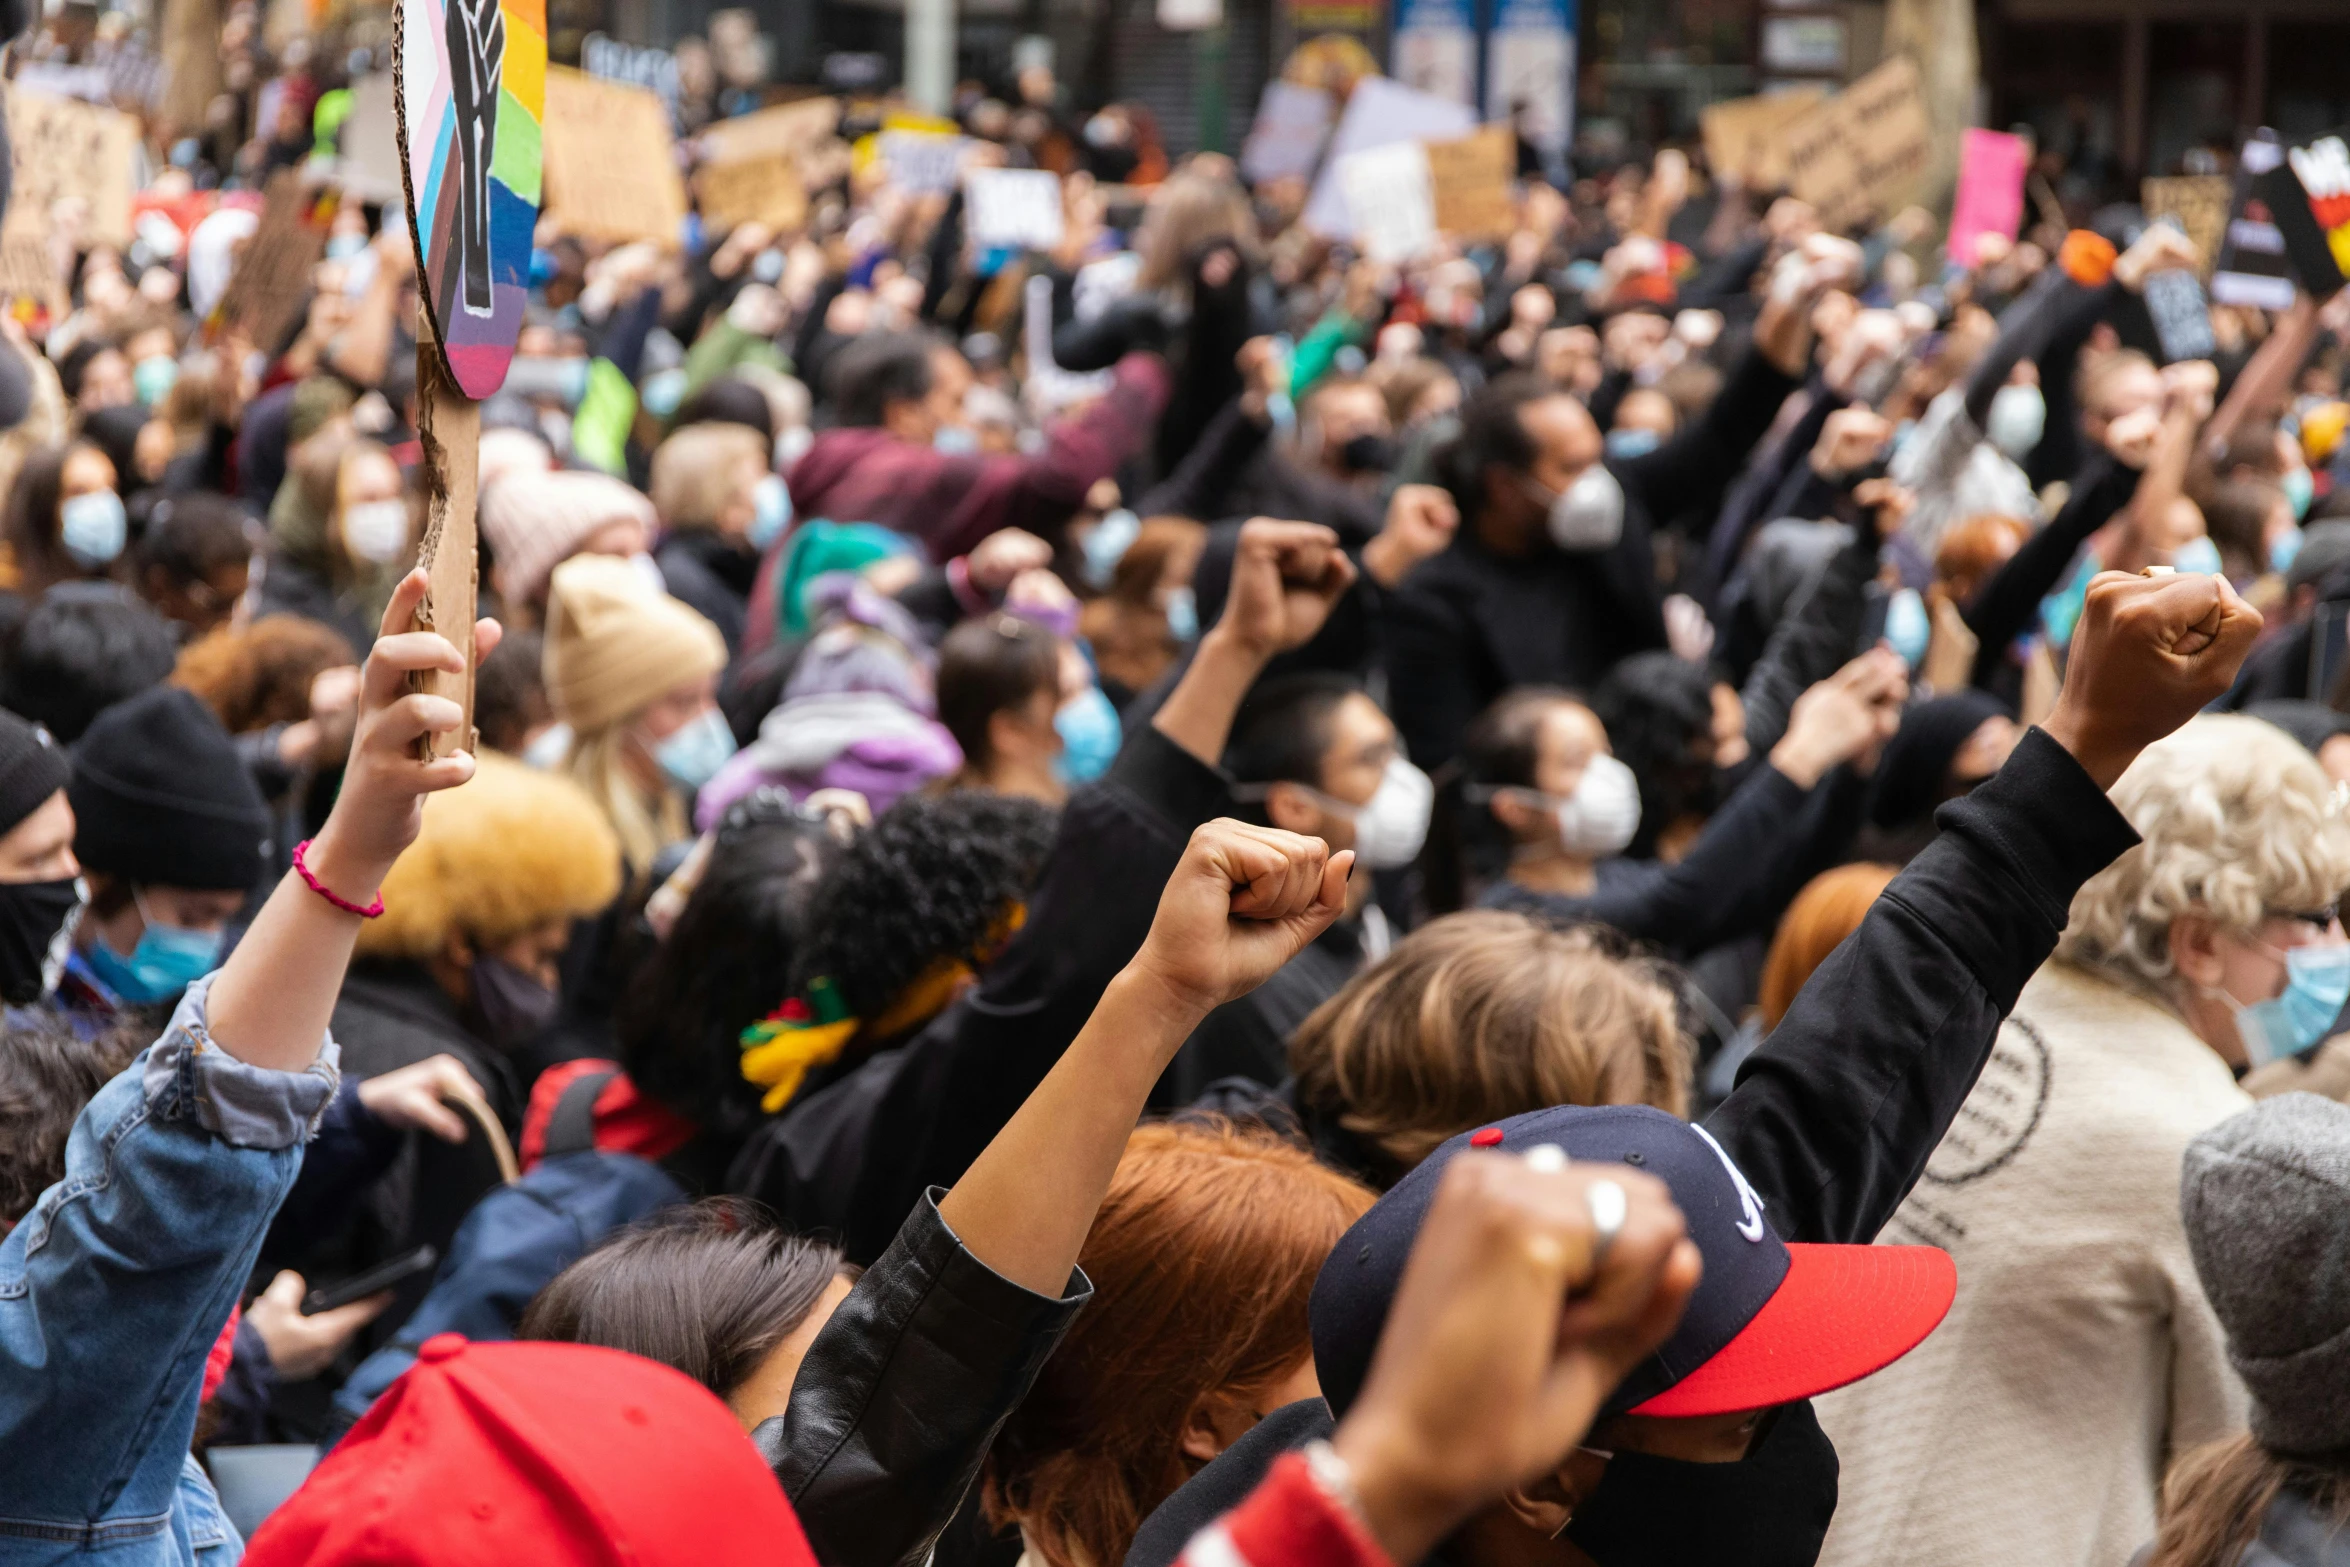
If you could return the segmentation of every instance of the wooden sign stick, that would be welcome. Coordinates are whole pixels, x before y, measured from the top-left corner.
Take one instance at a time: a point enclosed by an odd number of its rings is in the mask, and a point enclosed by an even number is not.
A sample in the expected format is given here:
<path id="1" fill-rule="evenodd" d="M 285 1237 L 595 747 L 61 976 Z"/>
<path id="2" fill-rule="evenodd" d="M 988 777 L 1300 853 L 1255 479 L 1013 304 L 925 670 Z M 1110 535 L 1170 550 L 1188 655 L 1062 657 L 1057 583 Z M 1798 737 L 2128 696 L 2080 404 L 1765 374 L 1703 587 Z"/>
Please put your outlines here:
<path id="1" fill-rule="evenodd" d="M 428 513 L 418 561 L 428 572 L 429 588 L 416 617 L 418 629 L 437 630 L 461 650 L 466 666 L 462 676 L 430 671 L 413 677 L 417 690 L 449 697 L 459 703 L 464 717 L 456 730 L 418 741 L 420 760 L 476 748 L 473 714 L 477 658 L 474 640 L 478 575 L 476 508 L 480 425 L 480 406 L 457 389 L 444 368 L 428 313 L 420 309 L 418 333 L 419 436 L 424 455 Z"/>

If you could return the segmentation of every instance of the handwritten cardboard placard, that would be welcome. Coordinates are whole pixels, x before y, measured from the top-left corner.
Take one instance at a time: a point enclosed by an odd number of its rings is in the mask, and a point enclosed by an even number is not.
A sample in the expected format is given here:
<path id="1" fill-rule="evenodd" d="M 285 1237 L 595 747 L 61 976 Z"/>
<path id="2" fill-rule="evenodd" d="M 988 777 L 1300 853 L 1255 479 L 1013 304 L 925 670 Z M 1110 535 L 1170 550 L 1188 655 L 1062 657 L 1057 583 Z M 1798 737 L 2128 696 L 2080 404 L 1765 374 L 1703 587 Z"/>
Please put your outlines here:
<path id="1" fill-rule="evenodd" d="M 2030 151 L 2023 139 L 2011 134 L 1970 127 L 1963 132 L 1957 185 L 1945 254 L 1955 264 L 1967 268 L 1976 264 L 1983 235 L 1996 235 L 2012 241 L 2017 235 L 2023 211 L 2024 184 Z"/>
<path id="2" fill-rule="evenodd" d="M 1511 187 L 1516 173 L 1516 136 L 1508 124 L 1489 125 L 1465 138 L 1424 144 L 1433 192 L 1435 228 L 1464 240 L 1507 235 L 1515 226 L 1516 216 Z"/>
<path id="3" fill-rule="evenodd" d="M 337 138 L 336 181 L 350 199 L 386 205 L 398 203 L 402 195 L 397 133 L 396 88 L 389 72 L 362 77 L 352 84 L 353 104 Z"/>
<path id="4" fill-rule="evenodd" d="M 563 234 L 617 243 L 650 241 L 672 250 L 678 246 L 686 205 L 666 108 L 654 91 L 560 67 L 549 67 L 546 80 L 545 185 L 547 215 Z"/>
<path id="5" fill-rule="evenodd" d="M 1915 194 L 1932 169 L 1932 131 L 1915 64 L 1898 55 L 1788 125 L 1781 134 L 1791 191 L 1817 208 L 1824 227 L 1840 230 L 1874 219 Z"/>
<path id="6" fill-rule="evenodd" d="M 321 257 L 337 203 L 332 193 L 307 190 L 297 170 L 282 170 L 270 180 L 259 225 L 239 254 L 216 312 L 219 330 L 240 335 L 244 341 L 273 358 L 284 346 L 308 304 L 311 272 Z"/>
<path id="7" fill-rule="evenodd" d="M 1276 79 L 1265 84 L 1255 118 L 1242 149 L 1240 167 L 1245 177 L 1255 182 L 1287 177 L 1304 178 L 1314 173 L 1335 117 L 1335 104 L 1329 92 Z"/>
<path id="8" fill-rule="evenodd" d="M 2201 256 L 2199 274 L 2209 280 L 2224 242 L 2231 191 L 2229 178 L 2222 175 L 2197 176 L 2151 177 L 2142 180 L 2141 205 L 2149 220 L 2171 219 L 2195 244 Z"/>
<path id="9" fill-rule="evenodd" d="M 2213 358 L 2217 351 L 2204 290 L 2194 271 L 2168 270 L 2150 274 L 2143 280 L 2141 292 L 2165 363 Z"/>
<path id="10" fill-rule="evenodd" d="M 981 248 L 1050 250 L 1059 245 L 1065 235 L 1060 177 L 1043 170 L 973 169 L 966 175 L 966 228 L 973 242 Z"/>
<path id="11" fill-rule="evenodd" d="M 139 138 L 136 120 L 131 116 L 83 102 L 15 89 L 7 94 L 7 125 L 13 152 L 13 182 L 6 222 L 10 231 L 36 229 L 45 236 L 71 210 L 78 215 L 77 242 L 125 246 L 131 241 L 134 169 Z"/>
<path id="12" fill-rule="evenodd" d="M 839 104 L 833 97 L 807 99 L 712 123 L 700 133 L 706 160 L 714 162 L 742 162 L 766 155 L 782 153 L 804 162 L 838 141 Z"/>
<path id="13" fill-rule="evenodd" d="M 421 293 L 442 358 L 458 391 L 476 401 L 498 390 L 513 356 L 528 290 L 530 257 L 542 191 L 543 120 L 547 65 L 545 0 L 400 0 L 394 37 L 402 170 Z"/>
<path id="14" fill-rule="evenodd" d="M 1336 176 L 1348 209 L 1354 236 L 1371 260 L 1399 264 L 1416 256 L 1434 240 L 1437 228 L 1432 176 L 1427 149 L 1418 142 L 1406 142 L 1350 153 L 1337 161 Z"/>
<path id="15" fill-rule="evenodd" d="M 807 198 L 797 163 L 788 153 L 770 152 L 735 161 L 706 163 L 696 172 L 694 186 L 697 203 L 705 226 L 721 232 L 752 221 L 778 231 L 799 230 L 807 220 Z"/>
<path id="16" fill-rule="evenodd" d="M 1736 177 L 1747 190 L 1770 190 L 1784 186 L 1788 180 L 1783 133 L 1787 127 L 1821 103 L 1827 95 L 1823 89 L 1808 87 L 1799 90 L 1720 101 L 1701 110 L 1701 128 L 1709 164 L 1718 176 Z"/>

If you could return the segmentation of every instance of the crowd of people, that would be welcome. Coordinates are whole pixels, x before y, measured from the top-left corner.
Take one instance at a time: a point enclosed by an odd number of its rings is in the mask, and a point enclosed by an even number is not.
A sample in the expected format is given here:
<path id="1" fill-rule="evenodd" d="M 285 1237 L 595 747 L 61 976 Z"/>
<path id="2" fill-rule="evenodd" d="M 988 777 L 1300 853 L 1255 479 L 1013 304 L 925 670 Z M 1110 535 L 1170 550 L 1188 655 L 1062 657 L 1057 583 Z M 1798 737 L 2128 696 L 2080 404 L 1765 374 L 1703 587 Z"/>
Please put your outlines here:
<path id="1" fill-rule="evenodd" d="M 675 246 L 590 243 L 543 225 L 514 370 L 481 409 L 475 662 L 427 624 L 414 251 L 403 212 L 346 200 L 283 342 L 243 341 L 216 310 L 271 172 L 325 176 L 347 68 L 325 44 L 272 53 L 248 7 L 222 37 L 228 108 L 161 152 L 133 244 L 60 246 L 60 291 L 0 320 L 0 1563 L 775 1562 L 843 1567 L 1778 1567 L 2031 1561 L 2073 1567 L 2340 1567 L 2350 1546 L 2350 954 L 2338 913 L 2350 876 L 2350 313 L 2211 306 L 2211 356 L 2167 362 L 2145 285 L 2212 259 L 2132 206 L 2058 213 L 1955 259 L 1921 207 L 1843 232 L 1670 146 L 1551 185 L 1522 159 L 1511 232 L 1381 263 L 1303 220 L 1308 185 L 1168 152 L 1130 106 L 1078 114 L 1046 70 L 957 94 L 965 162 L 1059 173 L 1067 237 L 1051 252 L 974 244 L 961 194 L 903 189 L 871 142 L 886 106 L 841 101 L 841 165 L 795 230 L 689 221 Z M 760 101 L 713 77 L 686 128 Z"/>

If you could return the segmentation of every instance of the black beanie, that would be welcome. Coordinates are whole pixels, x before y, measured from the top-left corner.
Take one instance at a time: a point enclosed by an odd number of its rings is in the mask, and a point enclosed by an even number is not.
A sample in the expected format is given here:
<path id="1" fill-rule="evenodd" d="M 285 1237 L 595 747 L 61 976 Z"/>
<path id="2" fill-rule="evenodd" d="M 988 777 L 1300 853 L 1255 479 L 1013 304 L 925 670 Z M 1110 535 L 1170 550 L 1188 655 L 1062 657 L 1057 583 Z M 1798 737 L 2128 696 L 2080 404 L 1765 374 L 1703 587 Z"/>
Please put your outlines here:
<path id="1" fill-rule="evenodd" d="M 138 884 L 227 891 L 247 891 L 259 881 L 269 846 L 270 813 L 225 729 L 197 697 L 179 687 L 158 686 L 104 710 L 75 749 L 69 796 L 77 817 L 76 853 L 85 866 Z"/>
<path id="2" fill-rule="evenodd" d="M 1867 818 L 1877 827 L 1888 830 L 1928 821 L 1942 801 L 1948 774 L 1956 755 L 1978 728 L 1994 717 L 2013 717 L 2005 703 L 1988 693 L 1972 687 L 1916 704 L 1904 714 L 1897 733 L 1885 746 L 1875 776 Z"/>
<path id="3" fill-rule="evenodd" d="M 46 730 L 16 715 L 0 709 L 0 835 L 12 830 L 59 789 L 67 786 L 71 772 L 66 754 Z"/>

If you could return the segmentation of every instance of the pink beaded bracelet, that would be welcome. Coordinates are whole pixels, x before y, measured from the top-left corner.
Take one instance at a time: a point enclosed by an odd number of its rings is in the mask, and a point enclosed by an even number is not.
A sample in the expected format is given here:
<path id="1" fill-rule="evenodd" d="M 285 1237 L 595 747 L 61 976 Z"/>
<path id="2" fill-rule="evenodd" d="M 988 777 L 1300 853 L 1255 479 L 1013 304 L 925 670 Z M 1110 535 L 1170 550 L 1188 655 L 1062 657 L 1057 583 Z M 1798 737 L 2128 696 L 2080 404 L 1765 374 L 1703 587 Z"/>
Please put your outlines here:
<path id="1" fill-rule="evenodd" d="M 369 906 L 361 906 L 339 895 L 324 885 L 306 865 L 306 852 L 314 840 L 303 840 L 294 847 L 292 858 L 293 868 L 309 889 L 340 910 L 367 919 L 379 918 L 386 910 L 380 892 Z"/>

